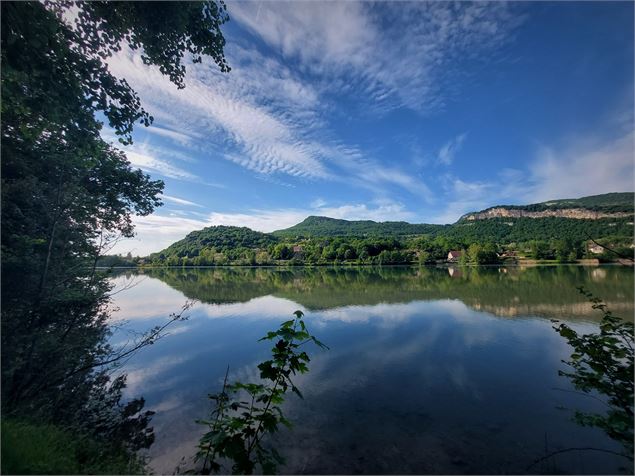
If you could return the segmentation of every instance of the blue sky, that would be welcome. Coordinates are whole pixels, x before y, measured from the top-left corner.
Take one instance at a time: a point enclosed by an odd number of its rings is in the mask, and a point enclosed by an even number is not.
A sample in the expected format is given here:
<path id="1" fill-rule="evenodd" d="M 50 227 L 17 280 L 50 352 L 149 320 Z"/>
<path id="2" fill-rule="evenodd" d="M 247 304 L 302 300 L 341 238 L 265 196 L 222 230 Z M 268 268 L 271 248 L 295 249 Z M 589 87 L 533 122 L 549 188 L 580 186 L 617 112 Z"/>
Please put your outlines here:
<path id="1" fill-rule="evenodd" d="M 138 52 L 125 51 L 110 60 L 110 69 L 132 85 L 155 120 L 153 127 L 136 127 L 133 146 L 122 147 L 132 164 L 165 181 L 164 205 L 151 216 L 135 218 L 138 237 L 118 243 L 112 251 L 142 255 L 159 250 L 196 229 L 218 224 L 246 226 L 265 232 L 288 227 L 313 214 L 347 219 L 402 220 L 411 222 L 452 223 L 465 213 L 497 204 L 519 204 L 634 189 L 633 138 L 633 2 L 428 3 L 418 2 L 227 2 L 231 20 L 223 29 L 227 41 L 226 54 L 233 71 L 223 75 L 211 61 L 188 66 L 186 89 L 178 90 L 155 69 L 143 65 Z"/>

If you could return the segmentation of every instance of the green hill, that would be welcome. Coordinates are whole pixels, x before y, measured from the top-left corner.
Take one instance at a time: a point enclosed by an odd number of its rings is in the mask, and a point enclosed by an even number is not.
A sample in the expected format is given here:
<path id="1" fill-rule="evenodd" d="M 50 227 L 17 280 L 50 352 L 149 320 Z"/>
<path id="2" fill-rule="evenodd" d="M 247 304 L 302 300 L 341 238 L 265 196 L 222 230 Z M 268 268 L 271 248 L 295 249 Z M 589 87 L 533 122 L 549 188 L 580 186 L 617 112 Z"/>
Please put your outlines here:
<path id="1" fill-rule="evenodd" d="M 405 222 L 377 222 L 369 220 L 353 221 L 317 216 L 309 216 L 302 222 L 289 228 L 272 232 L 273 236 L 286 237 L 310 237 L 317 236 L 324 237 L 347 236 L 356 237 L 373 236 L 392 237 L 410 235 L 435 234 L 446 228 L 448 225 L 416 224 L 412 224 Z"/>
<path id="2" fill-rule="evenodd" d="M 213 250 L 217 252 L 230 252 L 239 249 L 252 249 L 252 250 L 264 248 L 278 241 L 276 237 L 268 234 L 252 230 L 246 227 L 222 226 L 213 226 L 189 233 L 185 238 L 174 243 L 160 252 L 150 255 L 150 258 L 157 258 L 161 256 L 168 257 L 170 256 L 183 257 L 187 256 L 192 257 L 198 256 L 202 250 Z"/>

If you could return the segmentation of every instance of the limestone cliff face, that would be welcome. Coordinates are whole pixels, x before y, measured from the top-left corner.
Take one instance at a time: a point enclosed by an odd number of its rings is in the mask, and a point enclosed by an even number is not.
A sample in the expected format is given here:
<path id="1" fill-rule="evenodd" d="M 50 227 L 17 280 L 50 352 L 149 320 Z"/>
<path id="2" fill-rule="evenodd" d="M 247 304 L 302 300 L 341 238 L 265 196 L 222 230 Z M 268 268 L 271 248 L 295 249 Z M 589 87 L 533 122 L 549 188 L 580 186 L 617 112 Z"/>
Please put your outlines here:
<path id="1" fill-rule="evenodd" d="M 582 208 L 551 209 L 540 211 L 530 211 L 519 209 L 513 209 L 502 207 L 496 207 L 484 211 L 465 215 L 463 219 L 471 221 L 492 218 L 519 218 L 523 217 L 534 218 L 555 217 L 581 219 L 618 218 L 632 216 L 632 213 L 622 212 L 617 212 L 611 213 L 594 211 Z"/>

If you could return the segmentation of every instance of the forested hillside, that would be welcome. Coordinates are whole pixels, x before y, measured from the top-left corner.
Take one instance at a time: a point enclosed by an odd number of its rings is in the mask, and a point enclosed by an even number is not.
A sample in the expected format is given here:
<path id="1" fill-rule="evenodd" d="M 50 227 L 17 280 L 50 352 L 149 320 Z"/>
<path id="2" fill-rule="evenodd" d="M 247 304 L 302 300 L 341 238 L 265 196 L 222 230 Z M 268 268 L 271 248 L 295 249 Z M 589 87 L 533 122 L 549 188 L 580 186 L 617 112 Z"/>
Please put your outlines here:
<path id="1" fill-rule="evenodd" d="M 523 217 L 519 218 L 496 218 L 467 222 L 459 222 L 447 228 L 442 235 L 464 241 L 490 241 L 502 244 L 534 240 L 570 239 L 576 241 L 581 241 L 591 237 L 595 239 L 613 236 L 628 237 L 633 237 L 633 225 L 632 218 L 626 218 L 579 219 L 548 217 L 535 219 Z"/>
<path id="2" fill-rule="evenodd" d="M 286 229 L 275 231 L 271 234 L 281 237 L 304 237 L 319 236 L 323 237 L 332 236 L 396 236 L 430 234 L 436 234 L 449 226 L 445 225 L 423 224 L 411 224 L 403 221 L 397 222 L 377 222 L 369 220 L 357 221 L 351 221 L 319 216 L 309 216 L 305 220 L 298 224 Z"/>
<path id="3" fill-rule="evenodd" d="M 199 265 L 210 264 L 215 262 L 234 261 L 246 253 L 248 261 L 252 262 L 255 258 L 253 250 L 264 249 L 278 241 L 276 237 L 269 234 L 254 231 L 246 227 L 214 226 L 191 232 L 183 239 L 174 243 L 164 250 L 149 256 L 151 260 L 177 265 L 180 258 L 193 258 L 192 264 Z"/>
<path id="4" fill-rule="evenodd" d="M 618 249 L 624 254 L 631 255 L 633 239 L 632 193 L 613 193 L 572 200 L 560 200 L 516 208 L 531 212 L 543 210 L 585 210 L 610 214 L 597 219 L 548 216 L 535 218 L 528 216 L 512 216 L 463 219 L 452 225 L 412 224 L 405 222 L 350 221 L 325 217 L 311 216 L 295 226 L 268 234 L 254 231 L 245 227 L 216 226 L 196 231 L 162 251 L 149 256 L 145 263 L 157 265 L 264 265 L 288 263 L 295 264 L 329 264 L 345 262 L 363 264 L 403 264 L 417 262 L 427 263 L 446 259 L 449 250 L 465 250 L 463 261 L 475 263 L 493 263 L 499 261 L 501 255 L 519 253 L 527 258 L 569 261 L 585 257 L 611 258 L 610 253 L 604 254 L 588 251 L 592 239 Z M 487 210 L 509 209 L 513 207 L 495 207 Z"/>

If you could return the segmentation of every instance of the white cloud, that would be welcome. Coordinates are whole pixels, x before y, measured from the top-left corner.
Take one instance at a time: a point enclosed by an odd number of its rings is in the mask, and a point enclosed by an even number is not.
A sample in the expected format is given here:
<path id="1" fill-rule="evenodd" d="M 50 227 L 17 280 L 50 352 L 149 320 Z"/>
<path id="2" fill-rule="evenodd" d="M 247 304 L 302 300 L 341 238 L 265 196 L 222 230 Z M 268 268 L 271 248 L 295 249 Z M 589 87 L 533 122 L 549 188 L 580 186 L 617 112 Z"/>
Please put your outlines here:
<path id="1" fill-rule="evenodd" d="M 631 132 L 608 143 L 593 146 L 577 143 L 560 151 L 549 148 L 543 148 L 530 168 L 529 186 L 524 198 L 531 202 L 537 202 L 555 199 L 572 198 L 618 191 L 631 191 L 635 190 L 634 177 L 634 134 Z"/>
<path id="2" fill-rule="evenodd" d="M 174 203 L 184 205 L 192 206 L 196 207 L 203 208 L 203 206 L 197 203 L 177 197 L 166 195 L 164 194 L 160 196 L 164 200 Z"/>
<path id="3" fill-rule="evenodd" d="M 183 238 L 192 231 L 201 229 L 210 225 L 208 221 L 176 216 L 163 216 L 155 214 L 149 216 L 141 217 L 137 216 L 133 217 L 133 222 L 135 226 L 135 237 L 130 239 L 125 239 L 118 242 L 109 253 L 122 254 L 129 252 L 136 256 L 145 256 L 153 252 L 159 251 L 167 247 L 173 243 Z"/>
<path id="4" fill-rule="evenodd" d="M 490 205 L 492 200 L 495 200 L 501 197 L 500 189 L 495 186 L 494 183 L 480 182 L 468 182 L 452 175 L 445 175 L 444 182 L 445 195 L 448 197 L 447 204 L 441 212 L 431 218 L 431 223 L 446 224 L 454 223 L 464 214 L 470 212 L 477 211 Z"/>
<path id="5" fill-rule="evenodd" d="M 322 198 L 318 198 L 311 202 L 311 207 L 314 208 L 319 208 L 324 206 L 328 203 Z"/>
<path id="6" fill-rule="evenodd" d="M 406 210 L 403 204 L 386 200 L 378 202 L 376 207 L 369 207 L 365 204 L 354 204 L 344 205 L 337 207 L 322 207 L 314 210 L 321 215 L 339 219 L 354 220 L 391 221 L 405 221 L 413 219 L 414 214 Z"/>
<path id="7" fill-rule="evenodd" d="M 351 147 L 335 146 L 337 147 L 323 148 L 324 153 L 332 162 L 337 162 L 338 171 L 332 179 L 344 182 L 349 186 L 353 185 L 371 190 L 378 196 L 391 196 L 390 186 L 405 190 L 409 192 L 416 197 L 429 201 L 433 200 L 433 194 L 425 182 L 417 176 L 397 168 L 383 165 L 378 161 L 366 156 L 358 149 Z"/>
<path id="8" fill-rule="evenodd" d="M 451 165 L 454 160 L 455 155 L 461 150 L 464 141 L 466 137 L 466 133 L 464 133 L 459 135 L 442 146 L 438 154 L 438 161 L 442 164 L 447 165 Z"/>
<path id="9" fill-rule="evenodd" d="M 285 57 L 299 60 L 304 71 L 323 81 L 329 88 L 367 98 L 378 109 L 406 107 L 425 112 L 442 108 L 448 96 L 455 93 L 452 89 L 452 79 L 456 74 L 451 63 L 459 54 L 472 59 L 488 56 L 507 40 L 522 18 L 509 12 L 514 7 L 501 3 L 474 2 L 470 3 L 428 2 L 373 3 L 365 2 L 261 2 L 257 8 L 251 2 L 236 2 L 229 5 L 229 15 L 244 25 Z"/>
<path id="10" fill-rule="evenodd" d="M 138 52 L 124 51 L 109 60 L 109 67 L 117 76 L 125 78 L 140 95 L 145 107 L 156 119 L 156 124 L 147 131 L 187 147 L 209 160 L 220 158 L 231 161 L 259 175 L 271 177 L 280 174 L 310 180 L 346 181 L 350 185 L 369 189 L 379 196 L 389 196 L 398 188 L 428 200 L 433 196 L 424 181 L 394 166 L 384 167 L 352 144 L 342 144 L 326 120 L 341 93 L 356 98 L 366 114 L 368 100 L 378 109 L 406 106 L 417 110 L 432 110 L 444 101 L 440 91 L 451 91 L 450 84 L 444 83 L 452 59 L 460 52 L 473 56 L 474 44 L 485 50 L 502 42 L 515 23 L 506 6 L 488 5 L 403 4 L 399 9 L 360 2 L 332 2 L 327 5 L 315 2 L 267 2 L 259 4 L 235 2 L 229 5 L 230 15 L 262 38 L 286 57 L 299 58 L 299 62 L 286 61 L 275 55 L 264 55 L 244 38 L 238 37 L 227 45 L 226 53 L 233 71 L 223 75 L 211 61 L 189 67 L 185 90 L 178 90 L 156 69 L 144 65 Z M 145 160 L 143 164 L 148 170 L 175 178 L 184 176 L 183 171 Z M 172 165 L 169 157 L 144 154 Z"/>
<path id="11" fill-rule="evenodd" d="M 366 184 L 373 185 L 382 185 L 386 183 L 395 185 L 408 191 L 414 195 L 430 201 L 432 193 L 427 185 L 421 180 L 410 174 L 394 168 L 384 167 L 376 163 L 370 164 L 366 167 L 361 168 L 358 175 L 362 180 L 362 185 Z"/>
<path id="12" fill-rule="evenodd" d="M 126 155 L 131 164 L 147 172 L 154 173 L 167 177 L 176 179 L 194 181 L 198 180 L 197 176 L 188 172 L 183 169 L 173 165 L 166 161 L 159 158 L 130 150 L 125 150 Z"/>
<path id="13" fill-rule="evenodd" d="M 277 172 L 309 178 L 324 178 L 329 175 L 322 163 L 316 145 L 301 132 L 302 126 L 308 130 L 313 124 L 310 115 L 301 109 L 312 102 L 313 94 L 309 87 L 292 78 L 290 72 L 280 64 L 268 65 L 272 61 L 263 57 L 249 60 L 248 66 L 241 68 L 241 63 L 235 64 L 230 76 L 217 72 L 215 66 L 201 65 L 190 69 L 185 90 L 178 90 L 158 71 L 143 64 L 139 54 L 130 51 L 120 53 L 109 61 L 109 67 L 118 76 L 126 78 L 135 90 L 139 91 L 147 110 L 167 126 L 159 133 L 176 139 L 203 137 L 198 143 L 198 151 L 209 151 L 209 136 L 224 140 L 223 150 L 232 145 L 238 152 L 234 154 L 215 154 L 233 161 L 257 173 L 268 174 Z M 239 53 L 237 57 L 245 57 L 245 53 Z"/>
<path id="14" fill-rule="evenodd" d="M 154 125 L 145 129 L 147 132 L 161 136 L 169 138 L 181 144 L 186 146 L 191 144 L 195 138 L 200 138 L 200 135 L 195 133 L 191 132 L 187 134 L 170 129 L 164 128 Z"/>
<path id="15" fill-rule="evenodd" d="M 635 191 L 634 133 L 630 131 L 621 137 L 601 143 L 597 138 L 579 138 L 561 149 L 543 147 L 538 153 L 536 158 L 525 170 L 511 169 L 504 169 L 496 176 L 487 181 L 466 181 L 451 175 L 445 176 L 445 195 L 449 197 L 447 204 L 443 210 L 431 218 L 432 223 L 453 223 L 464 214 L 497 205 L 528 204 L 557 199 L 576 198 L 592 195 L 615 192 Z"/>
<path id="16" fill-rule="evenodd" d="M 219 225 L 236 226 L 245 226 L 257 231 L 268 232 L 280 229 L 286 228 L 302 221 L 307 215 L 306 211 L 293 209 L 280 209 L 278 210 L 254 210 L 248 213 L 223 213 L 215 212 L 210 215 L 210 223 L 215 226 Z"/>
<path id="17" fill-rule="evenodd" d="M 365 204 L 347 204 L 335 207 L 327 207 L 322 205 L 308 209 L 252 210 L 248 213 L 211 213 L 210 218 L 210 224 L 215 225 L 244 226 L 258 231 L 269 232 L 290 227 L 302 221 L 307 217 L 311 215 L 327 216 L 333 218 L 351 220 L 395 221 L 413 219 L 413 214 L 405 210 L 404 206 L 399 203 L 388 202 L 380 203 L 373 208 Z"/>

